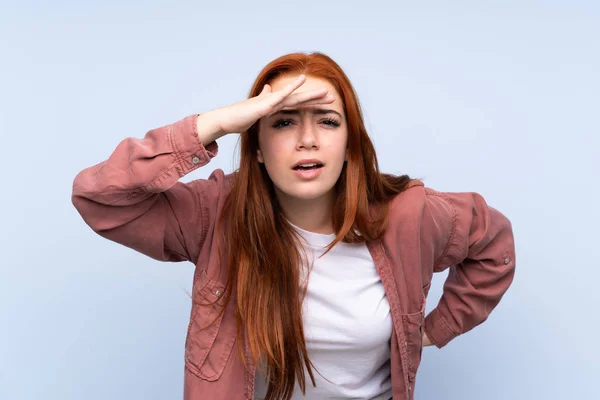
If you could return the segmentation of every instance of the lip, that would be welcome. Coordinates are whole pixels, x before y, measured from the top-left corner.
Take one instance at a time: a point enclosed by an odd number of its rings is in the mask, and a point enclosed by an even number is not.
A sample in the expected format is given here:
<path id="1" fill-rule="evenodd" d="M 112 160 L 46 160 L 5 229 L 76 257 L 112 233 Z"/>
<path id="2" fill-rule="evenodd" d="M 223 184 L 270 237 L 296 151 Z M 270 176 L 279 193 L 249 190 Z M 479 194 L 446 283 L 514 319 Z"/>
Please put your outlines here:
<path id="1" fill-rule="evenodd" d="M 325 165 L 324 162 L 318 159 L 314 158 L 310 159 L 304 159 L 300 160 L 294 164 L 291 168 L 293 169 L 298 166 L 304 164 L 308 164 L 313 163 L 320 164 L 324 166 Z"/>
<path id="2" fill-rule="evenodd" d="M 313 179 L 319 176 L 324 168 L 325 167 L 321 167 L 321 168 L 306 170 L 292 170 L 299 178 L 307 180 Z"/>

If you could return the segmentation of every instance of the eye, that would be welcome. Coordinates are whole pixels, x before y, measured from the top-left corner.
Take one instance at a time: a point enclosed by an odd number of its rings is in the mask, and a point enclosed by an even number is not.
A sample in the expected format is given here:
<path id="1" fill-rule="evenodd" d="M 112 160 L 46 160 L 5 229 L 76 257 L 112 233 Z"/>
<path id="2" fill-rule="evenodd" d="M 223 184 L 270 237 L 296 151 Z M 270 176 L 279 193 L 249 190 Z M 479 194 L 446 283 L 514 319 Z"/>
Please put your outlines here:
<path id="1" fill-rule="evenodd" d="M 337 120 L 331 117 L 329 117 L 320 121 L 326 125 L 327 125 L 335 127 L 339 127 L 340 126 L 340 122 Z"/>
<path id="2" fill-rule="evenodd" d="M 288 127 L 292 125 L 293 123 L 293 121 L 288 119 L 279 119 L 281 120 L 277 120 L 272 126 L 273 128 L 280 129 Z"/>

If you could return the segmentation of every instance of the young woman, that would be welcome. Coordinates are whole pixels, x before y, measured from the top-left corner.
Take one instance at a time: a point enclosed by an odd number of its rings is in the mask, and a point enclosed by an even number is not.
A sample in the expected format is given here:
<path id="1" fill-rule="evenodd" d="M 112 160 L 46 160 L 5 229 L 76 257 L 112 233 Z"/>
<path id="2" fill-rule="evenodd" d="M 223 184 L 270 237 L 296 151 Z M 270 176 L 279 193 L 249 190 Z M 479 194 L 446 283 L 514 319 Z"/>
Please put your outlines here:
<path id="1" fill-rule="evenodd" d="M 148 131 L 143 139 L 125 138 L 106 161 L 81 171 L 74 180 L 72 201 L 87 224 L 98 234 L 162 261 L 192 261 L 195 265 L 191 315 L 185 347 L 184 399 L 388 399 L 411 400 L 423 345 L 440 347 L 484 321 L 512 283 L 515 265 L 514 243 L 510 222 L 476 193 L 442 193 L 426 187 L 419 180 L 379 173 L 374 147 L 365 129 L 357 97 L 347 76 L 333 60 L 321 53 L 305 54 L 293 53 L 269 62 L 254 82 L 248 99 Z M 241 132 L 241 156 L 239 169 L 230 175 L 217 168 L 209 177 L 184 184 L 178 179 L 205 165 L 217 154 L 219 137 Z M 439 305 L 425 317 L 425 303 L 433 272 L 450 269 Z"/>

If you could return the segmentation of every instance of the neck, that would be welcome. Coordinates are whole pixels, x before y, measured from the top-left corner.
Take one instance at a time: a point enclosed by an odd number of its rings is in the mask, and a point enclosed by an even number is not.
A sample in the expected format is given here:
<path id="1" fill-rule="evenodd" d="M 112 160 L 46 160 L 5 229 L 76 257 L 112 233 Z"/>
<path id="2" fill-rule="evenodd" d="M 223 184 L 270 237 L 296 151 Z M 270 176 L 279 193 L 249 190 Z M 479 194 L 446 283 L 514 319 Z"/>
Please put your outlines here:
<path id="1" fill-rule="evenodd" d="M 309 232 L 324 234 L 330 234 L 334 233 L 332 218 L 332 213 L 334 201 L 334 195 L 333 190 L 321 197 L 309 200 L 296 198 L 288 196 L 276 190 L 277 199 L 284 215 L 294 225 Z"/>

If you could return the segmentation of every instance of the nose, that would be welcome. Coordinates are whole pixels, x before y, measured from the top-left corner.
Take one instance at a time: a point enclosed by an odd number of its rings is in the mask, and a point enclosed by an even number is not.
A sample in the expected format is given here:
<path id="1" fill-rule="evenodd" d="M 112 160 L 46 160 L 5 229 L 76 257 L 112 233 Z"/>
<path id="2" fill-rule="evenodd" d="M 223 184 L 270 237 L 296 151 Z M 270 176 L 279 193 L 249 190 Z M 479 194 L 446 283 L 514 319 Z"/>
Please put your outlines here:
<path id="1" fill-rule="evenodd" d="M 317 131 L 316 127 L 309 117 L 309 120 L 304 122 L 299 130 L 300 137 L 299 138 L 297 147 L 300 149 L 304 148 L 305 149 L 309 149 L 318 148 L 318 144 Z"/>

